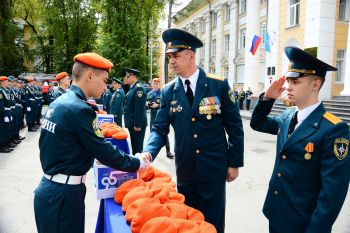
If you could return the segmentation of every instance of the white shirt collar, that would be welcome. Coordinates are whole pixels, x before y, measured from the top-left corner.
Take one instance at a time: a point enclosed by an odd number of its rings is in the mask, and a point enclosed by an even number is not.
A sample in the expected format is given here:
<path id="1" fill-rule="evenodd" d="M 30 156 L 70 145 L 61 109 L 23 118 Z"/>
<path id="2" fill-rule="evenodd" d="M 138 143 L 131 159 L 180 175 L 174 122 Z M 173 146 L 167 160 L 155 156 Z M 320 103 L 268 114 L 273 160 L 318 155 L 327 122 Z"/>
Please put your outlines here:
<path id="1" fill-rule="evenodd" d="M 185 92 L 187 91 L 187 85 L 185 84 L 185 80 L 189 80 L 191 84 L 190 85 L 191 88 L 193 93 L 193 97 L 195 95 L 196 85 L 196 84 L 198 80 L 199 74 L 199 70 L 197 67 L 197 69 L 190 77 L 186 78 L 184 78 L 180 76 L 179 77 L 181 80 L 183 84 Z"/>
<path id="2" fill-rule="evenodd" d="M 316 102 L 318 103 L 309 106 L 302 110 L 299 110 L 297 106 L 296 109 L 298 111 L 298 115 L 297 116 L 298 122 L 296 126 L 295 125 L 295 129 L 312 113 L 321 103 L 321 101 Z"/>

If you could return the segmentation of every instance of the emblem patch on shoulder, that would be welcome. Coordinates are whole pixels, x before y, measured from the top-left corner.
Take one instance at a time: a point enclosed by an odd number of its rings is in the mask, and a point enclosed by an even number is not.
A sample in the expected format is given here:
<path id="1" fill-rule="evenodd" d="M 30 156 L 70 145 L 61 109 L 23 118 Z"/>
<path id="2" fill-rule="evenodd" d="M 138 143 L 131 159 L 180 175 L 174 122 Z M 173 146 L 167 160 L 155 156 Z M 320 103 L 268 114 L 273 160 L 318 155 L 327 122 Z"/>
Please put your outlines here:
<path id="1" fill-rule="evenodd" d="M 97 119 L 95 118 L 92 123 L 92 126 L 94 131 L 97 136 L 102 138 L 104 137 L 98 125 Z"/>
<path id="2" fill-rule="evenodd" d="M 344 138 L 337 138 L 334 143 L 333 150 L 334 148 L 334 153 L 339 160 L 341 160 L 345 159 L 348 153 L 349 142 L 350 141 Z"/>
<path id="3" fill-rule="evenodd" d="M 230 99 L 232 103 L 236 103 L 236 101 L 234 93 L 232 89 L 229 89 L 228 94 Z"/>
<path id="4" fill-rule="evenodd" d="M 138 97 L 142 97 L 143 95 L 143 91 L 138 91 L 137 94 Z"/>

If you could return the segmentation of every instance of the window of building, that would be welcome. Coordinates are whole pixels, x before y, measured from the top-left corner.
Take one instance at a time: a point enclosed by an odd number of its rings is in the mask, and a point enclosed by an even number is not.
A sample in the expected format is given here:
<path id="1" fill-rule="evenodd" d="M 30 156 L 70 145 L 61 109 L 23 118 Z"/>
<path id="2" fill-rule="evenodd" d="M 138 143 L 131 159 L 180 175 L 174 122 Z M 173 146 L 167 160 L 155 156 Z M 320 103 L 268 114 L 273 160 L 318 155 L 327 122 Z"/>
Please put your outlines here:
<path id="1" fill-rule="evenodd" d="M 203 17 L 201 21 L 201 32 L 204 33 L 205 33 L 206 29 L 206 19 Z"/>
<path id="2" fill-rule="evenodd" d="M 275 75 L 275 67 L 267 67 L 267 75 Z"/>
<path id="3" fill-rule="evenodd" d="M 299 24 L 300 8 L 300 0 L 289 0 L 289 25 L 287 26 L 294 26 Z"/>
<path id="4" fill-rule="evenodd" d="M 241 30 L 240 31 L 240 44 L 239 48 L 242 49 L 246 48 L 245 47 L 246 30 L 247 29 L 243 29 Z"/>
<path id="5" fill-rule="evenodd" d="M 342 82 L 344 81 L 345 65 L 345 60 L 344 62 L 345 54 L 345 50 L 339 50 L 337 51 L 336 68 L 338 69 L 336 75 L 336 82 Z"/>
<path id="6" fill-rule="evenodd" d="M 217 25 L 217 14 L 215 11 L 212 15 L 212 26 L 214 29 Z"/>
<path id="7" fill-rule="evenodd" d="M 229 73 L 229 67 L 225 66 L 223 69 L 223 75 L 225 79 L 228 79 Z"/>
<path id="8" fill-rule="evenodd" d="M 212 42 L 211 47 L 212 45 L 211 52 L 211 56 L 214 57 L 216 56 L 216 39 L 213 39 Z"/>
<path id="9" fill-rule="evenodd" d="M 262 22 L 264 23 L 261 23 L 260 28 L 260 35 L 262 39 L 261 38 L 261 43 L 262 45 L 265 44 L 266 34 L 266 22 Z"/>
<path id="10" fill-rule="evenodd" d="M 208 73 L 215 74 L 215 70 L 216 71 L 214 67 L 211 67 L 210 70 L 210 72 Z"/>
<path id="11" fill-rule="evenodd" d="M 230 35 L 228 34 L 224 36 L 224 53 L 226 56 L 229 52 L 230 37 Z"/>
<path id="12" fill-rule="evenodd" d="M 200 58 L 202 59 L 205 59 L 205 43 L 203 43 L 203 47 L 201 49 L 201 54 L 200 52 L 201 56 Z"/>
<path id="13" fill-rule="evenodd" d="M 246 0 L 240 0 L 239 14 L 245 14 L 246 12 Z"/>
<path id="14" fill-rule="evenodd" d="M 230 10 L 230 6 L 227 4 L 225 4 L 225 8 L 224 17 L 225 21 L 230 21 L 230 12 L 231 14 Z"/>
<path id="15" fill-rule="evenodd" d="M 344 21 L 349 21 L 350 9 L 350 1 L 344 0 L 340 0 L 339 5 L 339 20 Z"/>

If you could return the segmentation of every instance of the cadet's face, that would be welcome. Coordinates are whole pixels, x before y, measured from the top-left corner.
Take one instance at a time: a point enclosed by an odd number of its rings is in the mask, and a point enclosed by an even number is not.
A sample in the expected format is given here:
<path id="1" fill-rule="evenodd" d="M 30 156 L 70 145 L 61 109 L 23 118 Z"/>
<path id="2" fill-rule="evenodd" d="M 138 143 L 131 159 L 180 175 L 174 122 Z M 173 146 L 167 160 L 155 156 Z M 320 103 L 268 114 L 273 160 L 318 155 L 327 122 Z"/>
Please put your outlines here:
<path id="1" fill-rule="evenodd" d="M 293 103 L 300 108 L 304 108 L 305 106 L 309 106 L 309 103 L 312 98 L 314 94 L 316 89 L 314 87 L 314 81 L 309 77 L 308 76 L 304 76 L 304 77 L 294 79 L 288 78 L 287 79 L 287 86 L 286 91 L 287 89 L 288 99 Z"/>
<path id="2" fill-rule="evenodd" d="M 193 56 L 191 56 L 195 53 L 189 50 L 183 50 L 178 52 L 172 53 L 168 53 L 167 56 L 168 57 L 170 66 L 173 70 L 176 75 L 179 75 L 183 77 L 183 76 L 187 74 L 188 70 L 191 69 L 192 65 Z"/>
<path id="3" fill-rule="evenodd" d="M 108 72 L 106 71 L 104 71 L 100 70 L 102 71 L 93 72 L 91 75 L 92 82 L 91 83 L 91 92 L 90 96 L 96 99 L 99 99 L 105 91 L 107 88 Z"/>
<path id="4" fill-rule="evenodd" d="M 152 87 L 154 90 L 158 90 L 159 88 L 159 83 L 152 83 Z"/>

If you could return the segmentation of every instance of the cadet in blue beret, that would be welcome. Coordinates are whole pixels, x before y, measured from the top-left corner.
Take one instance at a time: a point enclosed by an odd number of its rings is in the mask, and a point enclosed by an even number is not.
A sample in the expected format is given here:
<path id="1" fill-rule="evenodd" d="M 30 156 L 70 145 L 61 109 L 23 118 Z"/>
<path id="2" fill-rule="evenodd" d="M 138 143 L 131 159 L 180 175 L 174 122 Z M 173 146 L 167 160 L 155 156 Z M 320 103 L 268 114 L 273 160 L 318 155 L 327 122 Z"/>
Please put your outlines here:
<path id="1" fill-rule="evenodd" d="M 110 110 L 109 114 L 113 114 L 114 116 L 114 120 L 116 124 L 122 127 L 122 119 L 124 112 L 124 102 L 125 94 L 123 89 L 121 85 L 124 83 L 120 80 L 116 78 L 112 78 L 112 87 L 114 91 L 112 95 L 111 101 L 110 104 Z"/>
<path id="2" fill-rule="evenodd" d="M 205 215 L 205 220 L 213 224 L 219 233 L 224 233 L 225 211 L 226 181 L 230 182 L 238 177 L 239 167 L 243 167 L 243 150 L 244 146 L 242 122 L 238 107 L 226 79 L 213 75 L 209 75 L 195 65 L 196 49 L 202 47 L 203 43 L 190 33 L 177 29 L 169 29 L 164 31 L 162 37 L 167 46 L 167 54 L 170 66 L 176 75 L 174 80 L 163 87 L 161 94 L 161 103 L 149 138 L 143 152 L 151 154 L 155 158 L 166 142 L 166 137 L 169 132 L 169 126 L 172 125 L 175 135 L 175 159 L 177 179 L 177 190 L 185 196 L 185 204 L 200 210 Z"/>
<path id="3" fill-rule="evenodd" d="M 294 233 L 298 232 L 309 233 L 330 233 L 343 204 L 348 190 L 350 173 L 350 160 L 348 155 L 349 141 L 349 129 L 348 125 L 331 113 L 325 110 L 323 103 L 319 99 L 319 92 L 325 80 L 326 72 L 337 69 L 312 56 L 299 48 L 288 46 L 284 50 L 290 61 L 288 71 L 284 76 L 272 83 L 265 93 L 261 95 L 253 112 L 250 125 L 255 130 L 271 134 L 277 135 L 277 148 L 275 164 L 264 205 L 263 211 L 269 222 L 270 232 L 283 233 Z M 285 89 L 288 95 L 288 100 L 296 106 L 288 108 L 278 116 L 268 116 L 276 99 L 281 95 Z M 286 80 L 287 86 L 283 87 Z"/>
<path id="4" fill-rule="evenodd" d="M 61 232 L 84 233 L 85 205 L 84 201 L 86 192 L 85 179 L 86 172 L 92 167 L 94 158 L 98 159 L 101 163 L 118 170 L 133 172 L 146 167 L 150 158 L 140 154 L 136 156 L 130 156 L 114 148 L 110 142 L 105 141 L 97 123 L 96 114 L 97 107 L 87 101 L 90 97 L 99 98 L 105 90 L 109 72 L 113 65 L 110 61 L 96 54 L 89 53 L 75 55 L 72 73 L 73 83 L 66 93 L 51 103 L 47 111 L 42 127 L 39 142 L 41 164 L 44 175 L 35 191 L 34 206 L 37 229 L 39 233 L 56 233 Z"/>
<path id="5" fill-rule="evenodd" d="M 130 68 L 125 68 L 126 74 L 124 78 L 124 83 L 130 85 L 130 88 L 125 97 L 124 112 L 124 120 L 125 126 L 129 131 L 132 149 L 132 153 L 137 153 L 142 152 L 143 145 L 145 133 L 145 130 L 147 126 L 146 107 L 146 91 L 142 84 L 138 79 L 140 71 Z"/>

